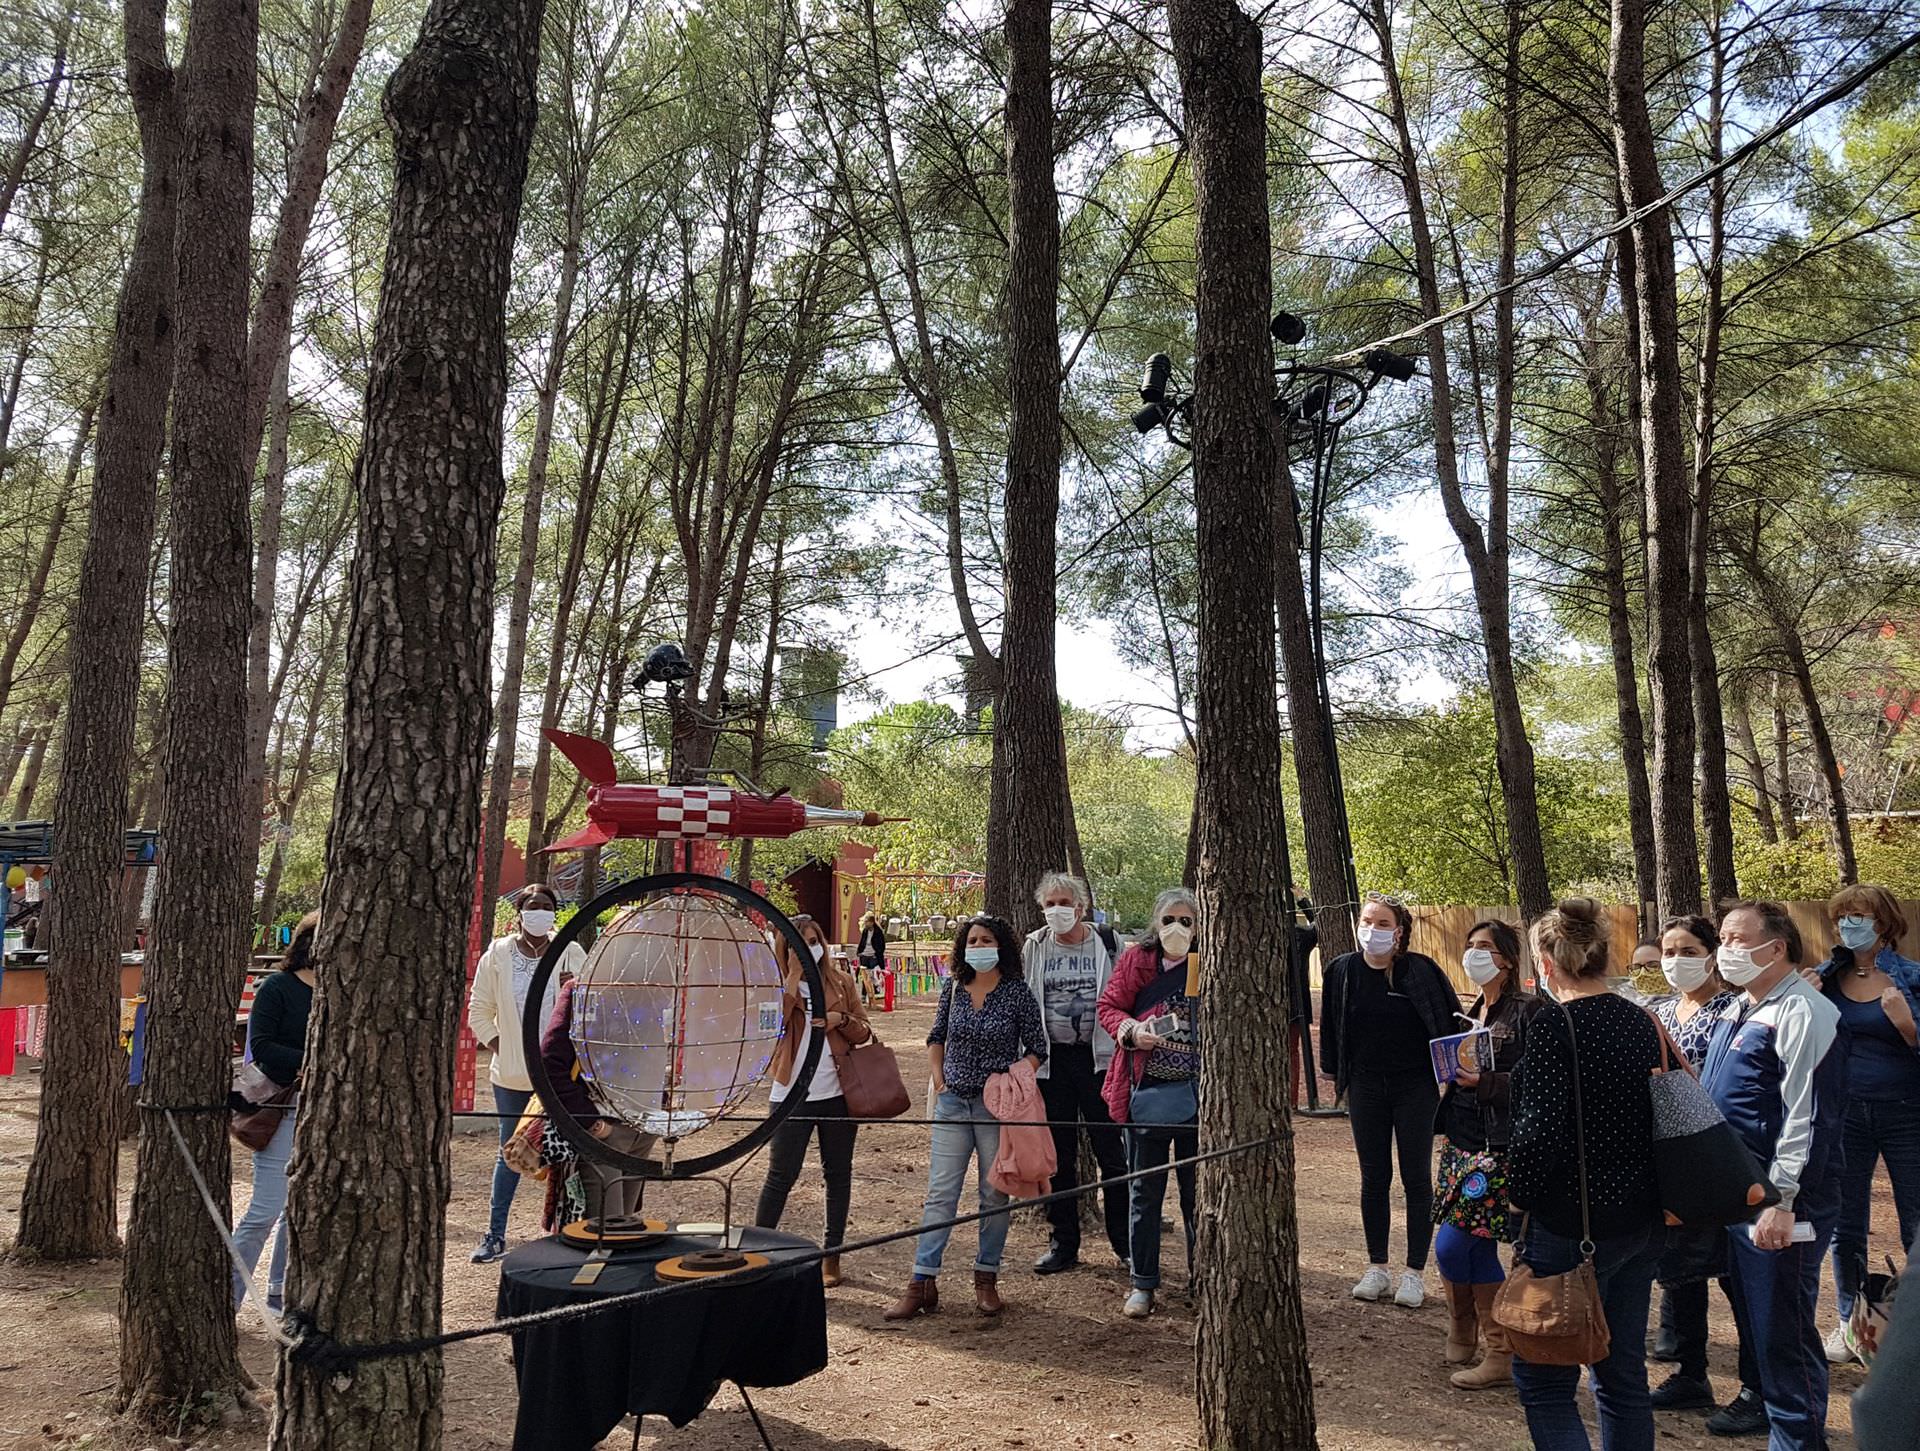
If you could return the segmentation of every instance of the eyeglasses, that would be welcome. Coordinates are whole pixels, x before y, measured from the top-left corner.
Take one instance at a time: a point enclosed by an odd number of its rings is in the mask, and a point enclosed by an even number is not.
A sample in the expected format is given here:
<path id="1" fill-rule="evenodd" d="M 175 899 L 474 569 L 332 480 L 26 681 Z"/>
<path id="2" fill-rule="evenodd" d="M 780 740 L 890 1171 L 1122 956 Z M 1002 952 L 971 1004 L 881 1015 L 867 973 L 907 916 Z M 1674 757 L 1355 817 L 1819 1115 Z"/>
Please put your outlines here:
<path id="1" fill-rule="evenodd" d="M 1189 915 L 1170 915 L 1163 916 L 1160 920 L 1160 925 L 1169 926 L 1177 923 L 1190 928 L 1195 925 L 1195 919 Z"/>
<path id="2" fill-rule="evenodd" d="M 1365 900 L 1370 903 L 1379 903 L 1401 908 L 1406 905 L 1403 899 L 1397 896 L 1377 891 L 1368 891 L 1365 896 Z"/>

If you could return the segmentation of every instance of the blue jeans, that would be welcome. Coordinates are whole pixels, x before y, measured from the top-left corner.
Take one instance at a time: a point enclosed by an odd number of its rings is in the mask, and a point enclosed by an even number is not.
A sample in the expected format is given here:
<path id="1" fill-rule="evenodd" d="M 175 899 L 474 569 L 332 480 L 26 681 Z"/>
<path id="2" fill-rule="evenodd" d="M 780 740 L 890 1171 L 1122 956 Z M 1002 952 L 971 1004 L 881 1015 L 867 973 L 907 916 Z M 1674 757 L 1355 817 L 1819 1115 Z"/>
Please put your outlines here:
<path id="1" fill-rule="evenodd" d="M 253 1175 L 252 1192 L 248 1208 L 234 1230 L 234 1242 L 249 1272 L 244 1278 L 236 1267 L 232 1276 L 232 1293 L 236 1309 L 243 1303 L 244 1291 L 270 1235 L 274 1238 L 268 1275 L 269 1294 L 280 1294 L 284 1287 L 287 1257 L 286 1232 L 284 1213 L 288 1196 L 288 1165 L 293 1146 L 296 1114 L 286 1113 L 267 1147 L 252 1154 Z"/>
<path id="2" fill-rule="evenodd" d="M 1743 1332 L 1753 1343 L 1762 1394 L 1770 1422 L 1768 1451 L 1824 1451 L 1829 1388 L 1829 1369 L 1816 1319 L 1820 1274 L 1834 1222 L 1829 1219 L 1814 1221 L 1815 1238 L 1775 1252 L 1756 1248 L 1745 1225 L 1729 1231 L 1733 1303 Z"/>
<path id="3" fill-rule="evenodd" d="M 511 1206 L 521 1176 L 506 1164 L 504 1157 L 496 1157 L 492 1177 L 488 1235 L 504 1240 Z M 497 1120 L 500 1145 L 504 1148 L 533 1097 L 531 1090 L 522 1091 L 493 1084 L 492 1090 L 496 1111 L 502 1116 Z"/>
<path id="4" fill-rule="evenodd" d="M 1664 1240 L 1651 1225 L 1639 1231 L 1596 1241 L 1595 1269 L 1610 1337 L 1610 1355 L 1591 1369 L 1603 1451 L 1654 1451 L 1655 1427 L 1647 1380 L 1645 1345 L 1651 1293 Z M 1582 1368 L 1531 1364 L 1515 1354 L 1513 1376 L 1535 1451 L 1588 1451 L 1591 1444 L 1576 1402 Z M 1533 1220 L 1518 1256 L 1538 1275 L 1565 1273 L 1581 1258 L 1577 1241 L 1559 1236 Z"/>
<path id="5" fill-rule="evenodd" d="M 1902 1246 L 1910 1257 L 1920 1230 L 1920 1104 L 1855 1100 L 1848 1103 L 1841 1132 L 1845 1163 L 1840 1176 L 1841 1200 L 1833 1247 L 1838 1310 L 1843 1321 L 1850 1316 L 1866 1263 L 1875 1161 L 1884 1159 L 1892 1186 Z"/>
<path id="6" fill-rule="evenodd" d="M 992 1120 L 983 1097 L 965 1097 L 947 1090 L 936 1098 L 931 1142 L 928 1190 L 921 1223 L 933 1224 L 956 1215 L 969 1164 L 977 1165 L 980 1210 L 987 1212 L 1007 1205 L 1010 1197 L 990 1185 L 987 1175 L 998 1149 L 1000 1127 L 997 1122 L 967 1123 L 947 1120 Z M 1009 1216 L 1000 1212 L 980 1221 L 976 1272 L 998 1274 L 1009 1230 Z M 913 1273 L 921 1278 L 937 1278 L 952 1227 L 926 1229 L 918 1239 Z"/>
<path id="7" fill-rule="evenodd" d="M 1162 1210 L 1167 1181 L 1166 1172 L 1131 1180 L 1129 1200 L 1129 1242 L 1132 1288 L 1146 1290 L 1156 1290 L 1160 1283 L 1159 1265 L 1162 1231 Z M 1129 1172 L 1136 1172 L 1168 1163 L 1175 1158 L 1188 1158 L 1197 1153 L 1197 1131 L 1178 1131 L 1170 1135 L 1150 1135 L 1132 1128 L 1127 1132 Z M 1175 1169 L 1186 1240 L 1189 1283 L 1193 1266 L 1196 1165 Z"/>

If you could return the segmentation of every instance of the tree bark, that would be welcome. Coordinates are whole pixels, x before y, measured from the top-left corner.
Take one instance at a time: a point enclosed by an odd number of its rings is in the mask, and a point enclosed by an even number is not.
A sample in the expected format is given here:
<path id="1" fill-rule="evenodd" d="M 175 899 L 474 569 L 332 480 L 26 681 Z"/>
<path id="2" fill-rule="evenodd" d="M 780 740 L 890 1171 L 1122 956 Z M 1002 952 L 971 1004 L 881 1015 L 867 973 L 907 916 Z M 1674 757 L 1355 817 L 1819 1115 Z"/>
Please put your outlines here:
<path id="1" fill-rule="evenodd" d="M 1773 793 L 1765 757 L 1758 743 L 1752 720 L 1752 714 L 1747 685 L 1743 681 L 1732 695 L 1732 716 L 1736 737 L 1749 772 L 1749 782 L 1755 794 L 1753 810 L 1763 841 L 1772 844 L 1779 842 L 1779 831 L 1773 804 Z"/>
<path id="2" fill-rule="evenodd" d="M 149 1005 L 143 1092 L 160 1104 L 218 1104 L 230 1085 L 232 1024 L 250 944 L 260 805 L 248 799 L 248 637 L 252 621 L 251 460 L 243 445 L 253 183 L 253 119 L 258 73 L 258 0 L 194 0 L 185 45 L 180 93 L 181 145 L 175 258 L 179 332 L 171 434 L 168 695 L 162 764 L 164 795 L 152 946 L 143 982 Z M 228 1254 L 168 1126 L 156 1120 L 139 1139 L 122 1290 L 118 1404 L 131 1417 L 154 1428 L 216 1417 L 249 1382 L 237 1359 Z M 188 1114 L 177 1119 L 178 1131 L 217 1203 L 228 1196 L 230 1161 L 225 1124 L 217 1114 Z"/>
<path id="3" fill-rule="evenodd" d="M 301 739 L 296 753 L 293 776 L 280 807 L 279 824 L 290 829 L 309 784 L 314 751 L 326 706 L 328 687 L 334 682 L 334 657 L 339 631 L 345 616 L 345 604 L 330 611 L 315 663 L 314 677 L 306 702 Z M 285 843 L 276 835 L 261 893 L 258 922 L 272 924 L 286 858 Z"/>
<path id="4" fill-rule="evenodd" d="M 361 506 L 351 578 L 342 744 L 345 765 L 328 842 L 314 1005 L 289 1211 L 292 1257 L 287 1299 L 294 1319 L 348 1345 L 433 1334 L 440 1329 L 453 1065 L 489 730 L 488 705 L 506 372 L 505 307 L 535 111 L 542 0 L 432 0 L 415 47 L 395 71 L 384 96 L 398 160 L 356 484 Z M 274 1451 L 435 1451 L 441 1445 L 443 1358 L 432 1352 L 361 1364 L 349 1381 L 285 1356 L 278 1364 Z M 367 1104 L 406 1103 L 409 1110 L 375 1133 L 364 1132 Z"/>
<path id="5" fill-rule="evenodd" d="M 43 244 L 38 248 L 33 291 L 22 323 L 18 329 L 18 338 L 0 397 L 0 475 L 4 475 L 10 462 L 9 446 L 18 403 L 23 389 L 26 366 L 33 353 L 42 305 L 45 299 L 53 247 Z"/>
<path id="6" fill-rule="evenodd" d="M 67 722 L 54 812 L 53 844 L 61 879 L 52 899 L 50 931 L 60 946 L 62 969 L 49 980 L 49 1025 L 36 1146 L 23 1197 L 15 1252 L 46 1259 L 92 1257 L 117 1251 L 117 1147 L 111 1110 L 124 1068 L 118 1041 L 119 934 L 117 906 L 154 521 L 157 475 L 173 368 L 175 190 L 180 124 L 164 36 L 165 0 L 125 0 L 124 33 L 127 80 L 141 138 L 142 178 L 135 237 L 116 309 L 115 331 L 98 428 L 88 536 L 69 628 L 72 638 L 87 642 L 70 657 Z"/>
<path id="7" fill-rule="evenodd" d="M 68 451 L 62 483 L 28 581 L 27 590 L 0 657 L 0 715 L 4 712 L 11 695 L 18 659 L 38 620 L 47 584 L 65 529 L 72 499 L 92 433 L 99 397 L 96 393 L 87 399 L 75 424 L 74 437 Z"/>
<path id="8" fill-rule="evenodd" d="M 1702 904 L 1693 783 L 1696 738 L 1692 694 L 1689 554 L 1692 507 L 1683 435 L 1685 402 L 1680 373 L 1676 281 L 1670 213 L 1662 208 L 1631 224 L 1647 513 L 1649 649 L 1655 771 L 1652 798 L 1658 866 L 1657 901 L 1660 917 L 1698 911 Z M 1631 213 L 1664 195 L 1645 93 L 1646 0 L 1612 0 L 1609 81 L 1611 119 L 1622 202 Z"/>
<path id="9" fill-rule="evenodd" d="M 1070 861 L 1067 828 L 1071 808 L 1056 671 L 1057 547 L 1061 442 L 1058 306 L 1060 236 L 1053 147 L 1052 0 L 1009 0 L 1004 26 L 1009 53 L 1005 119 L 1009 194 L 1008 276 L 1002 304 L 1010 351 L 1008 445 L 1004 514 L 1005 600 L 995 712 L 987 852 L 986 906 L 1024 934 L 1040 924 L 1033 890 L 1043 871 L 1064 869 Z"/>
<path id="10" fill-rule="evenodd" d="M 1275 693 L 1274 494 L 1279 465 L 1271 398 L 1270 258 L 1260 31 L 1231 0 L 1169 0 L 1168 10 L 1194 176 L 1197 246 L 1194 446 L 1199 588 L 1197 698 L 1201 724 L 1198 750 L 1200 942 L 1205 1009 L 1200 1140 L 1203 1150 L 1273 1138 L 1271 1145 L 1200 1168 L 1197 1260 L 1202 1265 L 1196 1375 L 1203 1444 L 1218 1451 L 1312 1450 L 1317 1445 L 1300 1280 L 1292 1139 L 1285 1093 L 1270 1090 L 1289 1081 L 1288 990 L 1271 971 L 1273 947 L 1289 930 L 1286 851 L 1280 799 L 1281 737 Z"/>
<path id="11" fill-rule="evenodd" d="M 290 347 L 283 350 L 273 378 L 269 414 L 272 423 L 262 487 L 252 590 L 253 623 L 250 629 L 247 762 L 249 779 L 249 803 L 256 825 L 266 807 L 266 748 L 272 717 L 271 650 L 287 477 L 291 410 L 289 392 Z"/>
<path id="12" fill-rule="evenodd" d="M 66 63 L 75 10 L 70 6 L 63 10 L 56 32 L 55 46 L 50 73 L 42 87 L 41 98 L 28 120 L 5 176 L 0 179 L 0 229 L 4 228 L 38 142 L 39 134 L 57 101 L 58 94 L 67 77 Z"/>
<path id="13" fill-rule="evenodd" d="M 17 821 L 31 818 L 46 754 L 60 709 L 58 696 L 49 696 L 39 707 L 40 723 L 25 754 L 24 770 L 19 791 L 15 799 L 13 816 Z"/>
<path id="14" fill-rule="evenodd" d="M 1787 842 L 1798 840 L 1799 826 L 1792 790 L 1789 751 L 1789 729 L 1781 677 L 1777 675 L 1773 679 L 1772 700 L 1772 739 L 1775 762 L 1776 796 L 1780 813 L 1782 835 Z"/>

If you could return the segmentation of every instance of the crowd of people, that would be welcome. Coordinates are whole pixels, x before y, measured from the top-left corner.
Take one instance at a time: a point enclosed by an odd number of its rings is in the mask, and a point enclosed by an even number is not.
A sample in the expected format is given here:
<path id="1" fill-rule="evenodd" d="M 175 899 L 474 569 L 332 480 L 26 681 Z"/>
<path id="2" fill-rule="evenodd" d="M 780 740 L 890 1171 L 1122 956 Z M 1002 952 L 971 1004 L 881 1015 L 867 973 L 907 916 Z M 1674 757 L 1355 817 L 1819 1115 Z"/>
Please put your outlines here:
<path id="1" fill-rule="evenodd" d="M 1873 1176 L 1884 1162 L 1906 1252 L 1920 1226 L 1920 966 L 1897 950 L 1909 927 L 1898 899 L 1880 886 L 1849 885 L 1828 903 L 1838 943 L 1814 963 L 1784 906 L 1751 900 L 1669 920 L 1632 957 L 1658 966 L 1670 991 L 1648 1001 L 1626 987 L 1603 911 L 1588 899 L 1565 900 L 1532 924 L 1529 944 L 1505 921 L 1477 921 L 1460 944 L 1460 969 L 1476 994 L 1464 1008 L 1447 971 L 1412 947 L 1413 913 L 1396 898 L 1371 893 L 1358 912 L 1359 948 L 1324 965 L 1319 1068 L 1346 1103 L 1359 1173 L 1359 1215 L 1368 1263 L 1352 1297 L 1420 1308 L 1431 1252 L 1446 1306 L 1443 1357 L 1462 1392 L 1512 1387 L 1536 1448 L 1564 1451 L 1589 1445 L 1577 1404 L 1581 1367 L 1530 1362 L 1501 1321 L 1499 1291 L 1516 1264 L 1537 1280 L 1590 1266 L 1611 1343 L 1589 1368 L 1604 1448 L 1651 1451 L 1657 1410 L 1706 1410 L 1715 1435 L 1768 1435 L 1770 1451 L 1825 1447 L 1829 1364 L 1861 1358 Z M 959 923 L 930 1034 L 928 1181 L 911 1277 L 885 1318 L 904 1321 L 938 1309 L 940 1275 L 970 1169 L 976 1181 L 975 1308 L 997 1316 L 1012 1188 L 1038 1183 L 1066 1195 L 1048 1205 L 1049 1245 L 1032 1270 L 1057 1275 L 1081 1264 L 1081 1137 L 1105 1181 L 1100 1207 L 1108 1247 L 1130 1280 L 1121 1313 L 1143 1319 L 1156 1308 L 1168 1169 L 1177 1181 L 1191 1279 L 1198 1134 L 1200 1012 L 1190 955 L 1201 928 L 1199 901 L 1181 887 L 1162 892 L 1140 939 L 1127 945 L 1094 919 L 1085 882 L 1050 871 L 1034 891 L 1044 925 L 1025 936 L 985 913 Z M 885 938 L 869 916 L 852 972 L 838 964 L 818 922 L 792 919 L 816 966 L 824 1000 L 816 1004 L 798 955 L 777 940 L 785 1025 L 768 1074 L 775 1103 L 789 1095 L 813 1033 L 826 1035 L 805 1100 L 773 1133 L 755 1223 L 777 1228 L 815 1136 L 826 1190 L 824 1246 L 846 1242 L 858 1135 L 835 1064 L 870 1037 L 867 972 L 885 964 Z M 1692 1072 L 1778 1198 L 1732 1228 L 1670 1223 L 1656 1172 L 1655 1075 Z M 533 1096 L 516 1029 L 555 925 L 555 894 L 536 883 L 520 892 L 515 931 L 490 945 L 476 971 L 468 1025 L 487 1049 L 503 1148 Z M 298 1082 L 314 978 L 312 916 L 296 929 L 283 971 L 261 985 L 250 1026 L 250 1055 L 277 1085 Z M 573 1115 L 629 1153 L 646 1153 L 648 1137 L 598 1115 L 570 1060 L 569 972 L 549 983 L 543 1061 Z M 292 1115 L 254 1159 L 254 1198 L 234 1237 L 251 1269 L 281 1217 Z M 1723 1403 L 1707 1374 L 1710 1286 L 1729 1304 L 1738 1339 L 1738 1385 Z M 1912 1388 L 1881 1398 L 1900 1435 L 1876 1434 L 1869 1393 L 1855 1398 L 1860 1446 L 1914 1444 Z M 498 1259 L 519 1177 L 503 1156 L 494 1173 L 488 1227 L 472 1260 Z M 1440 1085 L 1431 1044 L 1462 1032 L 1485 1033 L 1486 1052 Z M 625 1213 L 626 1181 L 610 1169 L 584 1174 L 588 1215 Z M 1392 1208 L 1396 1172 L 1406 1207 L 1403 1258 L 1394 1276 Z M 1822 1269 L 1833 1265 L 1835 1328 L 1819 1332 Z M 275 1240 L 268 1303 L 278 1309 L 285 1245 Z M 837 1256 L 821 1265 L 827 1286 L 841 1282 Z M 1675 1367 L 1653 1387 L 1649 1360 Z"/>

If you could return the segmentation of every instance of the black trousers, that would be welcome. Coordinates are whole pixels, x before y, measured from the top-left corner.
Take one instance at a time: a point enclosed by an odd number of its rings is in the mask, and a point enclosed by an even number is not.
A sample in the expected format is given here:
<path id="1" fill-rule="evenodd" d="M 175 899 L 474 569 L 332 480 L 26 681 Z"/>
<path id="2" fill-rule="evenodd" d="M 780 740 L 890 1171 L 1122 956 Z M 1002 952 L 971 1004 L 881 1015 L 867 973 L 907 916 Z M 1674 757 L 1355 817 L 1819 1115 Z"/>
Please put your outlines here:
<path id="1" fill-rule="evenodd" d="M 1401 1181 L 1407 1203 L 1406 1266 L 1417 1271 L 1425 1268 L 1432 1236 L 1432 1154 L 1439 1093 L 1431 1072 L 1423 1069 L 1384 1075 L 1354 1074 L 1347 1088 L 1350 1127 L 1361 1171 L 1361 1217 L 1370 1264 L 1388 1264 L 1391 1221 L 1391 1192 L 1396 1146 Z"/>
<path id="2" fill-rule="evenodd" d="M 1048 1119 L 1056 1125 L 1051 1129 L 1057 1166 L 1052 1185 L 1054 1192 L 1067 1192 L 1078 1188 L 1079 1128 L 1073 1125 L 1083 1120 L 1102 1178 L 1112 1178 L 1127 1172 L 1123 1132 L 1112 1124 L 1102 1093 L 1102 1075 L 1095 1072 L 1092 1045 L 1050 1045 L 1048 1075 L 1039 1083 Z M 1115 1254 L 1124 1261 L 1129 1254 L 1129 1186 L 1120 1184 L 1102 1191 L 1106 1233 Z M 1055 1200 L 1047 1209 L 1054 1244 L 1066 1253 L 1077 1255 L 1081 1244 L 1080 1200 Z"/>
<path id="3" fill-rule="evenodd" d="M 1694 1379 L 1706 1379 L 1708 1371 L 1708 1316 L 1709 1302 L 1708 1281 L 1701 1280 L 1668 1288 L 1662 1296 L 1661 1319 L 1663 1328 L 1670 1326 L 1674 1333 L 1678 1352 L 1678 1374 Z M 1738 1355 L 1738 1369 L 1741 1385 L 1759 1393 L 1759 1372 L 1755 1355 L 1736 1312 L 1735 1321 Z M 1717 1280 L 1723 1294 L 1731 1305 L 1734 1296 L 1729 1281 L 1723 1277 Z"/>
<path id="4" fill-rule="evenodd" d="M 758 1201 L 755 1224 L 760 1229 L 777 1229 L 790 1191 L 802 1171 L 809 1140 L 817 1130 L 821 1164 L 826 1187 L 825 1249 L 843 1244 L 849 1214 L 854 1148 L 858 1124 L 851 1121 L 813 1123 L 808 1116 L 843 1120 L 848 1113 L 845 1097 L 837 1096 L 800 1104 L 776 1129 L 770 1141 L 768 1173 Z"/>

